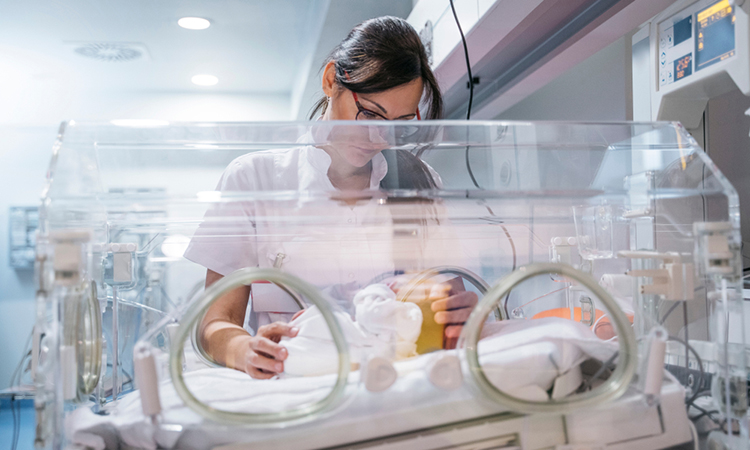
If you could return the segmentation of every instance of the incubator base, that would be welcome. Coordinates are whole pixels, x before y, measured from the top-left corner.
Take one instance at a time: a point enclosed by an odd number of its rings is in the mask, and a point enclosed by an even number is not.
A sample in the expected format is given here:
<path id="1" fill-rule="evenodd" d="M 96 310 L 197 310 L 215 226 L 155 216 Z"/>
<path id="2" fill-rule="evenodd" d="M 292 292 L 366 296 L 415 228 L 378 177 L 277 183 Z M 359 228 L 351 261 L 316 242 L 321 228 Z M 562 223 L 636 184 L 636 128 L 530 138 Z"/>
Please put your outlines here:
<path id="1" fill-rule="evenodd" d="M 250 441 L 237 434 L 237 443 L 216 447 L 222 450 L 237 450 L 246 448 L 250 442 L 254 450 L 269 450 L 281 448 L 310 449 L 337 449 L 424 450 L 450 448 L 493 449 L 523 449 L 530 450 L 550 448 L 628 450 L 652 450 L 668 448 L 690 442 L 692 438 L 684 405 L 684 389 L 672 380 L 664 380 L 660 406 L 647 407 L 640 393 L 629 392 L 616 402 L 594 410 L 584 410 L 564 415 L 538 415 L 526 416 L 508 412 L 479 417 L 473 414 L 474 418 L 456 421 L 464 411 L 463 405 L 435 408 L 416 408 L 374 418 L 363 418 L 352 424 L 333 420 L 294 429 L 252 435 L 268 437 L 264 440 Z M 182 435 L 181 442 L 191 442 L 190 436 Z"/>

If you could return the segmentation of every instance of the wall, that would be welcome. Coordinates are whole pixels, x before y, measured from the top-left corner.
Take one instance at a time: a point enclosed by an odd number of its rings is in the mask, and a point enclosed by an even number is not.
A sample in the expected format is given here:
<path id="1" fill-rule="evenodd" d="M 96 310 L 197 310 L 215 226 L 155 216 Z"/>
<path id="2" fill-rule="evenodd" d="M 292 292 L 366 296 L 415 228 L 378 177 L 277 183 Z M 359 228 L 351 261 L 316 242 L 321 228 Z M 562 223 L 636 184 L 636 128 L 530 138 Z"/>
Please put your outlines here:
<path id="1" fill-rule="evenodd" d="M 39 203 L 39 198 L 52 144 L 57 133 L 56 127 L 43 126 L 31 127 L 16 127 L 0 126 L 0 193 L 0 243 L 0 343 L 0 390 L 9 385 L 11 375 L 22 355 L 22 349 L 31 331 L 34 320 L 34 283 L 32 270 L 14 270 L 9 267 L 8 243 L 8 206 L 33 206 Z"/>
<path id="2" fill-rule="evenodd" d="M 159 119 L 177 121 L 286 121 L 290 115 L 289 95 L 221 95 L 199 94 L 122 93 L 92 92 L 68 96 L 58 96 L 55 101 L 46 103 L 43 96 L 50 93 L 41 88 L 37 95 L 27 95 L 23 101 L 0 103 L 0 205 L 0 343 L 0 390 L 9 386 L 11 375 L 22 355 L 22 350 L 33 325 L 35 288 L 32 270 L 14 270 L 9 267 L 8 242 L 8 206 L 37 206 L 60 121 L 66 119 L 107 121 L 113 119 Z M 0 99 L 12 94 L 0 92 Z"/>
<path id="3" fill-rule="evenodd" d="M 750 219 L 750 157 L 747 153 L 750 149 L 750 138 L 747 134 L 750 130 L 750 118 L 745 113 L 750 107 L 750 97 L 743 95 L 737 88 L 725 94 L 712 98 L 708 103 L 706 113 L 706 136 L 707 144 L 705 149 L 708 155 L 732 184 L 738 193 L 740 202 L 741 232 L 744 244 L 742 253 L 743 267 L 750 267 Z"/>
<path id="4" fill-rule="evenodd" d="M 578 121 L 615 121 L 632 120 L 631 79 L 631 60 L 630 49 L 631 35 L 626 35 L 572 68 L 533 94 L 497 116 L 497 120 L 555 120 Z"/>

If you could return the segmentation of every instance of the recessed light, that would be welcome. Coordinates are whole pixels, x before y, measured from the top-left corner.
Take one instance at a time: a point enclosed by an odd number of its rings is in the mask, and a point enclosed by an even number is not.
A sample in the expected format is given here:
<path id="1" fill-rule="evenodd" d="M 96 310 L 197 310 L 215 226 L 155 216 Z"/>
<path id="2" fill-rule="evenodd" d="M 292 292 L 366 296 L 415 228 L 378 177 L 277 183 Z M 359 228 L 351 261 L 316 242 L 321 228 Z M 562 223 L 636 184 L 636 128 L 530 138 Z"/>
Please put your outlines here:
<path id="1" fill-rule="evenodd" d="M 204 18 L 194 17 L 184 17 L 178 20 L 178 25 L 186 29 L 195 30 L 203 30 L 209 28 L 211 24 L 210 21 Z"/>
<path id="2" fill-rule="evenodd" d="M 115 120 L 111 120 L 110 123 L 116 126 L 126 127 L 147 128 L 152 128 L 168 126 L 170 122 L 165 120 L 143 119 L 117 119 Z"/>
<path id="3" fill-rule="evenodd" d="M 205 74 L 200 74 L 192 77 L 191 80 L 194 84 L 201 86 L 212 86 L 218 84 L 218 79 L 216 76 Z"/>
<path id="4" fill-rule="evenodd" d="M 181 258 L 186 250 L 190 243 L 190 238 L 183 235 L 179 235 L 169 236 L 163 241 L 161 245 L 161 249 L 165 256 L 173 258 Z"/>

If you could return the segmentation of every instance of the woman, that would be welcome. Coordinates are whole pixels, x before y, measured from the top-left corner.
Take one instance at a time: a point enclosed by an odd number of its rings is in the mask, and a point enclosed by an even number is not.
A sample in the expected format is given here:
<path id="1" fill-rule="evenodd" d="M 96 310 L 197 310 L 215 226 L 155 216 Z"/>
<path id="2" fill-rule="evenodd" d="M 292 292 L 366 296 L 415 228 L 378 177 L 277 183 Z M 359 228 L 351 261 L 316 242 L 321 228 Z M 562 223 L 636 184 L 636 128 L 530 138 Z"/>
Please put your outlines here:
<path id="1" fill-rule="evenodd" d="M 323 68 L 322 87 L 325 95 L 314 108 L 311 118 L 318 114 L 321 121 L 348 120 L 414 120 L 420 118 L 419 104 L 425 96 L 427 106 L 425 118 L 440 119 L 442 112 L 441 94 L 418 35 L 406 21 L 392 17 L 382 17 L 367 21 L 357 26 L 329 56 Z M 309 146 L 280 151 L 256 152 L 237 159 L 227 168 L 217 190 L 330 190 L 353 191 L 383 188 L 390 161 L 398 165 L 398 179 L 410 180 L 411 187 L 426 188 L 436 187 L 435 173 L 408 152 L 391 153 L 389 163 L 378 146 L 328 145 L 319 147 Z M 281 372 L 288 352 L 278 343 L 283 336 L 293 337 L 298 332 L 286 323 L 291 316 L 277 313 L 279 309 L 262 309 L 261 285 L 253 284 L 251 329 L 257 330 L 253 337 L 244 327 L 251 286 L 237 288 L 216 301 L 208 311 L 201 324 L 201 335 L 203 348 L 220 364 L 246 372 L 253 378 L 268 379 Z M 215 240 L 202 245 L 195 237 L 185 256 L 207 268 L 206 287 L 238 268 L 262 264 L 251 259 L 259 242 L 228 242 L 226 252 L 217 251 Z M 432 305 L 437 323 L 460 325 L 446 327 L 446 338 L 455 340 L 477 299 L 476 295 L 453 285 L 453 295 Z M 272 266 L 279 267 L 288 253 L 278 252 Z M 315 276 L 306 272 L 316 270 L 308 264 L 304 269 L 307 280 Z M 247 216 L 250 222 L 263 215 L 254 211 Z"/>

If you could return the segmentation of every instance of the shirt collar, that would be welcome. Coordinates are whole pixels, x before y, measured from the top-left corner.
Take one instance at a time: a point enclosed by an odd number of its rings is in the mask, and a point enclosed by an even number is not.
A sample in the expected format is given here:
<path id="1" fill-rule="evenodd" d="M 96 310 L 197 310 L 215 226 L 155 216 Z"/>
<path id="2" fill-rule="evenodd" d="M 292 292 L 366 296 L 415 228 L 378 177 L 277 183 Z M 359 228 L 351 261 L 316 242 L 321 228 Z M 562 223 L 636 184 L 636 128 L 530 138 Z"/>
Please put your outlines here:
<path id="1" fill-rule="evenodd" d="M 324 177 L 323 183 L 333 188 L 328 178 L 327 173 L 332 161 L 330 156 L 324 150 L 314 146 L 309 145 L 304 148 L 306 155 L 304 159 L 315 172 L 315 178 Z M 386 160 L 382 153 L 377 153 L 372 160 L 372 168 L 370 180 L 370 189 L 375 190 L 380 189 L 380 183 L 386 175 L 388 170 L 388 165 Z M 312 185 L 307 186 L 312 188 Z"/>
<path id="2" fill-rule="evenodd" d="M 386 160 L 382 153 L 377 153 L 372 160 L 372 170 L 370 184 L 370 189 L 376 190 L 380 188 L 380 183 L 386 175 L 388 170 L 388 165 Z"/>

